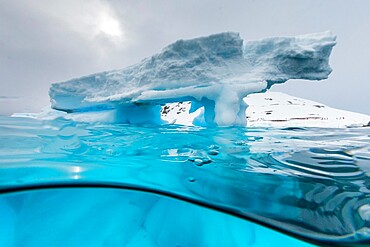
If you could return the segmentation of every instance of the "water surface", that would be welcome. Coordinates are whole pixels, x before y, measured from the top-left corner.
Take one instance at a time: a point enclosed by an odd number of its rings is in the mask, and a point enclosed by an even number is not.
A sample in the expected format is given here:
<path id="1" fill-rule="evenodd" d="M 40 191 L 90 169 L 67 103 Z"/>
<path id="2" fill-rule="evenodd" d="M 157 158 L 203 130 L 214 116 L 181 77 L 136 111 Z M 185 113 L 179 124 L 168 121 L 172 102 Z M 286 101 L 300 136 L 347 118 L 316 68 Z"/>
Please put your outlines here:
<path id="1" fill-rule="evenodd" d="M 263 239 L 268 240 L 267 236 L 274 236 L 271 241 L 289 241 L 285 245 L 303 246 L 307 244 L 298 239 L 321 245 L 339 245 L 370 244 L 370 202 L 369 194 L 370 182 L 370 128 L 325 129 L 321 128 L 297 128 L 275 129 L 235 127 L 202 128 L 171 125 L 165 126 L 140 126 L 113 124 L 96 124 L 79 123 L 63 119 L 44 121 L 22 118 L 0 117 L 0 186 L 1 190 L 0 205 L 4 216 L 1 224 L 8 226 L 8 238 L 0 235 L 8 243 L 28 242 L 30 247 L 40 241 L 38 233 L 51 230 L 41 236 L 57 245 L 63 246 L 62 240 L 77 243 L 94 237 L 77 229 L 86 229 L 86 224 L 102 226 L 103 235 L 95 234 L 95 243 L 124 244 L 128 246 L 138 246 L 149 238 L 147 246 L 176 246 L 172 240 L 178 239 L 177 246 L 213 246 L 222 239 L 231 246 L 263 246 Z M 136 228 L 133 219 L 146 219 L 148 226 L 142 222 Z M 50 217 L 59 223 L 52 227 L 49 221 Z M 125 230 L 130 224 L 133 232 L 129 235 Z M 78 238 L 74 238 L 67 229 L 73 229 Z M 100 213 L 108 221 L 104 226 Z M 189 219 L 197 219 L 191 228 Z M 155 233 L 154 229 L 162 229 L 162 234 Z M 137 206 L 132 209 L 130 201 Z M 33 219 L 39 215 L 39 222 Z"/>

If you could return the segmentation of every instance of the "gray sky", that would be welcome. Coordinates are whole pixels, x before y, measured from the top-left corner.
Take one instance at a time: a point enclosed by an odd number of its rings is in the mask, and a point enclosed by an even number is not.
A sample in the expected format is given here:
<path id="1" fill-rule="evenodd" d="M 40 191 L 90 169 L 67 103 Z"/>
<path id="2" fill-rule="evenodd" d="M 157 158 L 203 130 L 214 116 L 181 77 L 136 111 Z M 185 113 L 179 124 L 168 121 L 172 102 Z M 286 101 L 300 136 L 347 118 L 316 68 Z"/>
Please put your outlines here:
<path id="1" fill-rule="evenodd" d="M 62 81 L 101 71 L 122 68 L 137 62 L 143 58 L 158 52 L 165 46 L 181 38 L 189 38 L 227 31 L 240 32 L 243 38 L 249 40 L 274 36 L 288 36 L 330 30 L 336 34 L 338 43 L 332 52 L 331 63 L 333 71 L 328 80 L 318 82 L 304 81 L 290 81 L 282 85 L 273 86 L 273 90 L 321 102 L 333 107 L 370 114 L 370 15 L 370 1 L 356 0 L 268 0 L 202 0 L 158 0 L 154 1 L 120 0 L 0 0 L 0 90 L 0 114 L 8 114 L 14 112 L 36 112 L 49 103 L 48 88 L 52 82 Z"/>

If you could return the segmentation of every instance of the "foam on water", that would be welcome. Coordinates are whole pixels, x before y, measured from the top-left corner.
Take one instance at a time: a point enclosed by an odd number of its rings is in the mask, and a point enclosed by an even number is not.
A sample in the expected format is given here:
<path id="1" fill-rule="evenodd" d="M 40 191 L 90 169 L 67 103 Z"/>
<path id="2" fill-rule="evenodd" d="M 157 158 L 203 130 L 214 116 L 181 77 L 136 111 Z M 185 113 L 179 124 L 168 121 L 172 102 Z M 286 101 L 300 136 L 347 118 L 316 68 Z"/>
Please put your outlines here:
<path id="1" fill-rule="evenodd" d="M 15 196 L 17 192 L 29 189 L 72 187 L 111 187 L 152 193 L 143 200 L 132 200 L 144 207 L 154 208 L 174 214 L 179 205 L 166 202 L 165 196 L 215 209 L 238 218 L 230 230 L 246 224 L 244 219 L 267 226 L 314 243 L 324 244 L 369 243 L 370 182 L 369 178 L 370 152 L 370 128 L 325 129 L 321 128 L 297 128 L 275 129 L 232 127 L 205 128 L 173 125 L 161 126 L 150 125 L 100 124 L 77 123 L 71 120 L 59 119 L 48 121 L 40 121 L 31 119 L 0 117 L 0 183 L 2 194 L 0 202 L 1 212 L 7 212 L 8 221 L 23 222 L 38 205 L 32 195 L 39 196 L 45 201 L 53 192 L 30 192 L 29 196 Z M 83 201 L 83 210 L 72 213 L 68 224 L 59 222 L 53 234 L 65 234 L 59 228 L 74 226 L 81 221 L 93 222 L 92 215 L 98 215 L 105 210 L 119 213 L 126 208 L 124 201 L 109 198 L 108 202 L 103 200 L 99 207 L 95 207 L 96 202 Z M 18 224 L 14 231 L 20 236 L 25 233 L 32 240 L 30 224 Z M 63 190 L 63 195 L 52 203 L 52 211 L 71 210 L 56 203 L 68 197 L 69 192 Z M 181 205 L 181 215 L 189 213 L 192 207 Z M 47 219 L 49 212 L 40 214 L 40 224 Z M 78 200 L 80 192 L 71 192 L 71 200 Z M 166 221 L 157 228 L 173 226 L 172 221 Z M 63 220 L 69 216 L 62 214 L 54 221 Z M 212 224 L 212 217 L 204 216 L 204 220 Z M 141 217 L 153 217 L 143 210 Z M 163 205 L 154 203 L 157 199 L 165 201 Z M 188 229 L 184 234 L 195 234 Z"/>

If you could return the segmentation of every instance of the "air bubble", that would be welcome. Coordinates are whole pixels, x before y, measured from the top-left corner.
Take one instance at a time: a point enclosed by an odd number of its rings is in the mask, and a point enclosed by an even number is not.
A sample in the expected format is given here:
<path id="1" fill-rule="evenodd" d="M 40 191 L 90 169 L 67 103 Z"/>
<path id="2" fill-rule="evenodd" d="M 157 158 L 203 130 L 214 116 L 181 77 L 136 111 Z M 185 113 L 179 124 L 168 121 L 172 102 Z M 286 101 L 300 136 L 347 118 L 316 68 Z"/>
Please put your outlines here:
<path id="1" fill-rule="evenodd" d="M 202 159 L 195 159 L 194 161 L 195 165 L 200 166 L 202 166 L 204 163 Z"/>
<path id="2" fill-rule="evenodd" d="M 208 153 L 210 155 L 218 155 L 219 153 L 219 151 L 217 150 L 209 150 Z"/>
<path id="3" fill-rule="evenodd" d="M 214 150 L 215 149 L 219 149 L 220 147 L 216 145 L 211 145 L 210 144 L 209 149 L 213 149 Z"/>

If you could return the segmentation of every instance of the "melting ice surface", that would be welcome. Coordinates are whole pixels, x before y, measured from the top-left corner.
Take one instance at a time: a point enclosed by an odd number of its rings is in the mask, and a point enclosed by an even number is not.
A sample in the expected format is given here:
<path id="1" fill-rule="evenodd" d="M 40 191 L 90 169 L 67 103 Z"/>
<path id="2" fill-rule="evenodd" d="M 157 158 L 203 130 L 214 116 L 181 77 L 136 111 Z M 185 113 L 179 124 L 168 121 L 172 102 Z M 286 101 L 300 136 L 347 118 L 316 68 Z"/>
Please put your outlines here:
<path id="1" fill-rule="evenodd" d="M 90 124 L 61 119 L 42 121 L 32 119 L 0 117 L 0 229 L 0 246 L 146 246 L 269 246 L 272 242 L 279 246 L 308 246 L 312 244 L 346 245 L 361 243 L 365 245 L 370 243 L 370 178 L 370 128 L 325 129 L 321 128 L 296 128 L 274 129 L 235 127 L 192 127 L 169 125 Z"/>
<path id="2" fill-rule="evenodd" d="M 292 37 L 269 38 L 255 41 L 243 41 L 237 33 L 223 33 L 190 40 L 180 40 L 163 49 L 160 53 L 146 59 L 135 65 L 119 70 L 99 73 L 52 85 L 49 92 L 53 108 L 68 112 L 94 112 L 111 110 L 111 114 L 107 118 L 114 122 L 127 123 L 160 123 L 160 104 L 183 101 L 192 101 L 192 111 L 204 106 L 203 114 L 196 120 L 196 125 L 217 125 L 221 126 L 238 125 L 245 125 L 246 119 L 245 113 L 246 105 L 243 100 L 248 94 L 266 91 L 274 84 L 283 83 L 290 79 L 322 80 L 327 78 L 331 71 L 328 61 L 332 48 L 335 44 L 335 36 L 328 32 Z"/>

